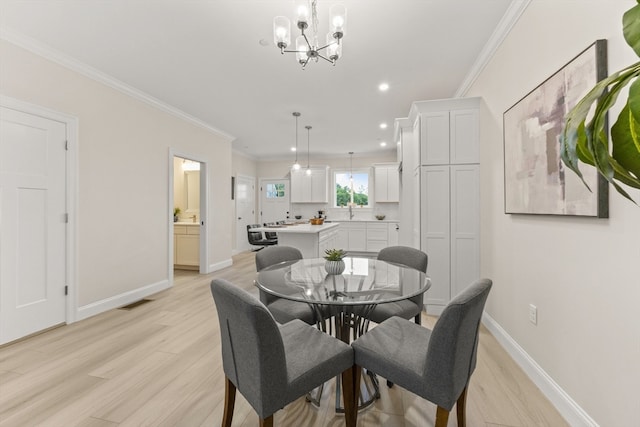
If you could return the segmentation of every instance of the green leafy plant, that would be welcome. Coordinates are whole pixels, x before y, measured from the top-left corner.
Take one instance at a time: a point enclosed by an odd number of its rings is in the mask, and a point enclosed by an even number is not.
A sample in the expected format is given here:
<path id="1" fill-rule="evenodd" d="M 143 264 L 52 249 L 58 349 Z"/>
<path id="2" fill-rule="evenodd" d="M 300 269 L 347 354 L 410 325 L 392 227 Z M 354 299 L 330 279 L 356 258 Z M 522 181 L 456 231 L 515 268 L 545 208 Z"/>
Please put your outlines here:
<path id="1" fill-rule="evenodd" d="M 339 261 L 343 259 L 346 255 L 346 251 L 342 249 L 326 249 L 324 258 L 328 261 Z"/>
<path id="2" fill-rule="evenodd" d="M 588 187 L 579 168 L 580 162 L 593 166 L 623 196 L 637 204 L 620 184 L 640 189 L 640 78 L 640 62 L 636 62 L 600 81 L 591 90 L 565 117 L 565 126 L 561 140 L 561 156 L 565 165 L 576 173 Z M 640 58 L 640 0 L 637 0 L 638 4 L 623 14 L 623 32 L 626 42 Z M 611 152 L 609 148 L 609 138 L 606 127 L 607 112 L 614 106 L 621 91 L 629 85 L 628 99 L 611 130 Z"/>
<path id="3" fill-rule="evenodd" d="M 176 206 L 175 208 L 174 206 L 173 215 L 175 216 L 179 215 L 181 212 L 181 208 Z"/>

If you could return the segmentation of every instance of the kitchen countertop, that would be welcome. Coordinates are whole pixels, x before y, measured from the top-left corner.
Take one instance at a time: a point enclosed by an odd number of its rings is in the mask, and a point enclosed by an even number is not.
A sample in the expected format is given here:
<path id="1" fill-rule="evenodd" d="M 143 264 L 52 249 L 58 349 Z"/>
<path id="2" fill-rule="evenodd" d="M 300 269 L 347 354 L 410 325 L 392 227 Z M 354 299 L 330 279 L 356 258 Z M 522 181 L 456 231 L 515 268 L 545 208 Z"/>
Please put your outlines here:
<path id="1" fill-rule="evenodd" d="M 339 223 L 337 221 L 332 223 L 325 223 L 321 225 L 312 225 L 308 223 L 305 224 L 291 225 L 280 227 L 262 227 L 250 229 L 252 230 L 266 232 L 286 233 L 289 234 L 313 234 L 328 230 L 334 228 L 339 227 Z"/>
<path id="2" fill-rule="evenodd" d="M 195 226 L 199 226 L 200 224 L 199 222 L 185 221 L 179 221 L 177 222 L 173 222 L 174 226 L 177 225 Z"/>
<path id="3" fill-rule="evenodd" d="M 351 220 L 345 219 L 332 219 L 328 221 L 331 222 L 342 222 L 347 223 L 364 222 L 385 223 L 398 223 L 399 221 L 400 220 L 386 219 L 382 220 L 372 219 L 355 219 Z"/>

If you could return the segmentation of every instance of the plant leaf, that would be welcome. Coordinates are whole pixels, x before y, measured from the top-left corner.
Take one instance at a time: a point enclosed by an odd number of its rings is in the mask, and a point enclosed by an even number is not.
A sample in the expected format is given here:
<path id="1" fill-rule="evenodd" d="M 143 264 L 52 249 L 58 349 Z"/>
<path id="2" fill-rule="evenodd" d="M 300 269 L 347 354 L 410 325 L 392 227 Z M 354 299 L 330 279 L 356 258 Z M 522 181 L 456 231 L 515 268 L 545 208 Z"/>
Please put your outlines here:
<path id="1" fill-rule="evenodd" d="M 640 151 L 640 79 L 636 79 L 631 85 L 629 91 L 628 102 L 630 118 L 630 123 L 631 135 L 638 151 Z"/>
<path id="2" fill-rule="evenodd" d="M 616 122 L 612 127 L 611 131 L 613 151 L 612 156 L 617 164 L 615 168 L 617 173 L 615 178 L 626 184 L 636 188 L 640 188 L 640 151 L 635 144 L 631 135 L 631 121 L 633 120 L 628 103 L 621 112 Z"/>
<path id="3" fill-rule="evenodd" d="M 623 15 L 623 31 L 624 37 L 628 44 L 640 58 L 640 4 L 637 4 L 629 10 Z"/>

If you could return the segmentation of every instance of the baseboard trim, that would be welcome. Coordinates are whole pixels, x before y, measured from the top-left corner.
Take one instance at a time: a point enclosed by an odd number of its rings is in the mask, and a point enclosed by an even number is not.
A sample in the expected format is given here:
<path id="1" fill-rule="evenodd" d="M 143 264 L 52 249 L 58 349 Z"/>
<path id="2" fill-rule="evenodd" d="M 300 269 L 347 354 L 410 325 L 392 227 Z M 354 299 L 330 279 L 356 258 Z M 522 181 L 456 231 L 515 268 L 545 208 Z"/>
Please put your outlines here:
<path id="1" fill-rule="evenodd" d="M 209 273 L 213 272 L 232 266 L 233 262 L 231 258 L 217 263 L 211 264 L 209 266 Z"/>
<path id="2" fill-rule="evenodd" d="M 151 295 L 170 288 L 170 283 L 167 279 L 130 291 L 82 306 L 77 309 L 75 320 L 77 321 L 85 319 L 107 311 L 113 309 L 130 304 Z"/>
<path id="3" fill-rule="evenodd" d="M 489 315 L 485 312 L 482 319 L 483 324 L 488 329 L 507 352 L 524 371 L 527 375 L 550 401 L 570 425 L 574 427 L 600 427 L 597 423 L 564 391 L 510 335 Z"/>

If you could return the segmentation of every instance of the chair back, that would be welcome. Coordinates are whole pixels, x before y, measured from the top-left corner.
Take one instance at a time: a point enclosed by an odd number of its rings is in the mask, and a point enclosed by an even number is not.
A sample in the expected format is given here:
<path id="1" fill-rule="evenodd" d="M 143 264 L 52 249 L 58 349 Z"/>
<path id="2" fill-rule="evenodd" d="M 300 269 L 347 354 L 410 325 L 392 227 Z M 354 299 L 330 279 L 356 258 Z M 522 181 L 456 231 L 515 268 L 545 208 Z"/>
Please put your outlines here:
<path id="1" fill-rule="evenodd" d="M 268 239 L 277 239 L 277 233 L 275 232 L 265 232 L 265 238 Z M 275 226 L 276 224 L 275 222 L 272 222 L 268 223 L 264 223 L 263 225 L 266 227 L 271 226 Z"/>
<path id="2" fill-rule="evenodd" d="M 258 272 L 270 266 L 281 262 L 299 260 L 304 258 L 301 251 L 294 247 L 277 245 L 265 248 L 259 252 L 257 252 L 255 257 L 256 269 Z"/>
<path id="3" fill-rule="evenodd" d="M 259 242 L 263 240 L 262 238 L 262 234 L 259 232 L 254 232 L 250 231 L 251 229 L 260 227 L 260 224 L 249 224 L 247 226 L 248 240 L 250 244 L 254 244 L 255 242 Z"/>
<path id="4" fill-rule="evenodd" d="M 492 283 L 491 279 L 479 279 L 473 283 L 451 300 L 444 310 L 433 328 L 428 346 L 424 377 L 429 389 L 428 399 L 446 408 L 452 407 L 468 383 L 476 364 L 476 357 L 480 320 Z"/>
<path id="5" fill-rule="evenodd" d="M 415 248 L 403 246 L 390 246 L 379 251 L 377 258 L 379 260 L 390 262 L 403 265 L 422 271 L 426 274 L 428 262 L 428 258 L 427 254 Z"/>
<path id="6" fill-rule="evenodd" d="M 273 395 L 287 388 L 287 375 L 284 346 L 276 321 L 264 305 L 253 295 L 223 279 L 214 279 L 210 286 L 217 310 L 220 327 L 222 358 L 224 373 L 259 414 L 267 413 L 277 400 Z"/>

